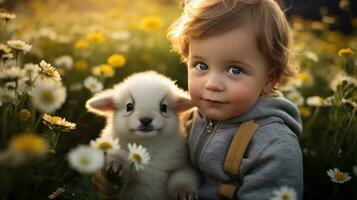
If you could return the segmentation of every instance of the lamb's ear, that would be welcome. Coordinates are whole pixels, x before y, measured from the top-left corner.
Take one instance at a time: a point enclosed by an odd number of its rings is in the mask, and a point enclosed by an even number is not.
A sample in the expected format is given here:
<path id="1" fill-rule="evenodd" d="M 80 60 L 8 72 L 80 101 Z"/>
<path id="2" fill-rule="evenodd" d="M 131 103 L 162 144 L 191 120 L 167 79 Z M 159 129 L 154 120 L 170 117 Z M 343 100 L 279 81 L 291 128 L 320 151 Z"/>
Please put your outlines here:
<path id="1" fill-rule="evenodd" d="M 176 104 L 176 110 L 179 112 L 181 112 L 189 109 L 195 106 L 193 104 L 191 100 L 191 99 L 185 96 L 181 96 L 177 99 Z"/>
<path id="2" fill-rule="evenodd" d="M 100 93 L 91 98 L 92 99 L 87 100 L 86 105 L 86 107 L 90 112 L 101 115 L 106 115 L 114 110 L 114 100 L 113 93 L 111 92 L 103 92 L 105 93 Z"/>

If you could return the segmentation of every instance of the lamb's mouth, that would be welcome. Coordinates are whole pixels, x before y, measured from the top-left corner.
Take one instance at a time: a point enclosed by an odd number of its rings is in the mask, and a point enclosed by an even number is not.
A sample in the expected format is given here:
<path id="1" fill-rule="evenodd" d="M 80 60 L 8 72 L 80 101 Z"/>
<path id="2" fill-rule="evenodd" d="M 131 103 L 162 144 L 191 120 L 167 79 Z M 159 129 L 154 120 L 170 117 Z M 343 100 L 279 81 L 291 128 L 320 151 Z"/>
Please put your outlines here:
<path id="1" fill-rule="evenodd" d="M 145 132 L 150 132 L 154 130 L 156 130 L 152 127 L 140 127 L 136 130 L 138 131 Z"/>

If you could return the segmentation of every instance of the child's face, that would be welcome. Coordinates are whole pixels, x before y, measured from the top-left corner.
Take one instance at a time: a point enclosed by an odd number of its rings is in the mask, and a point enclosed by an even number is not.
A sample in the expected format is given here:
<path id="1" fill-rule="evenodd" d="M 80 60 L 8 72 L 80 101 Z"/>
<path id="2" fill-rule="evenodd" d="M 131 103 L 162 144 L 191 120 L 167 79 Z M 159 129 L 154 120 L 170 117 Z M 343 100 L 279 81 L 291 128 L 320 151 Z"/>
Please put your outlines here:
<path id="1" fill-rule="evenodd" d="M 268 81 L 267 62 L 263 56 L 258 50 L 254 32 L 247 26 L 241 26 L 228 32 L 203 39 L 199 39 L 191 40 L 189 45 L 188 68 L 188 78 L 189 92 L 193 102 L 207 118 L 215 120 L 223 120 L 238 116 L 249 110 L 255 103 L 263 90 L 266 92 L 272 90 Z"/>

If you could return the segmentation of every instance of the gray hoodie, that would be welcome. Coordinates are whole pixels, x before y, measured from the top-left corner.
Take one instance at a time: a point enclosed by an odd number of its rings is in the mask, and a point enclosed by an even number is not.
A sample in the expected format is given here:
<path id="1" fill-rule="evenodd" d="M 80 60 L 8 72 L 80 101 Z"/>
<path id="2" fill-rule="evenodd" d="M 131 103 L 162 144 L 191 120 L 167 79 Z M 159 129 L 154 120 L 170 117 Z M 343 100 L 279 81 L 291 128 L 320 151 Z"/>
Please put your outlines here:
<path id="1" fill-rule="evenodd" d="M 251 200 L 270 199 L 273 195 L 273 191 L 278 189 L 282 186 L 287 186 L 293 188 L 297 193 L 297 199 L 302 199 L 303 185 L 303 166 L 301 149 L 298 142 L 298 137 L 302 132 L 302 128 L 300 116 L 296 106 L 286 99 L 279 92 L 272 95 L 261 96 L 253 107 L 245 113 L 237 117 L 222 121 L 214 122 L 213 127 L 209 127 L 209 120 L 198 111 L 194 112 L 189 140 L 190 157 L 193 164 L 202 173 L 202 180 L 199 193 L 200 199 L 211 200 L 224 199 L 218 195 L 218 189 L 221 183 L 227 183 L 236 184 L 238 188 L 235 194 L 236 199 L 243 200 Z M 239 178 L 234 178 L 228 174 L 223 169 L 224 161 L 230 144 L 237 129 L 241 123 L 253 119 L 260 125 L 248 146 L 240 165 Z M 211 133 L 206 132 L 211 129 Z"/>

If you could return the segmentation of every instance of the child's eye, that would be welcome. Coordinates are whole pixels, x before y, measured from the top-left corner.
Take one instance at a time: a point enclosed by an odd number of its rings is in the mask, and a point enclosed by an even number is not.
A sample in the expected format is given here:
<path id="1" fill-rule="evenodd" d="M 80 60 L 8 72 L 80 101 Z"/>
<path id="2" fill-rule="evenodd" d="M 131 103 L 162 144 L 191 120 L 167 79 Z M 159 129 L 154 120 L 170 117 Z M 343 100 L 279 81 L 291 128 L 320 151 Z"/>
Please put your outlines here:
<path id="1" fill-rule="evenodd" d="M 208 70 L 208 66 L 205 64 L 200 62 L 198 63 L 194 66 L 197 70 L 201 71 L 204 70 Z"/>
<path id="2" fill-rule="evenodd" d="M 237 75 L 243 73 L 243 71 L 241 67 L 237 66 L 231 66 L 228 70 L 228 71 L 230 74 Z"/>

